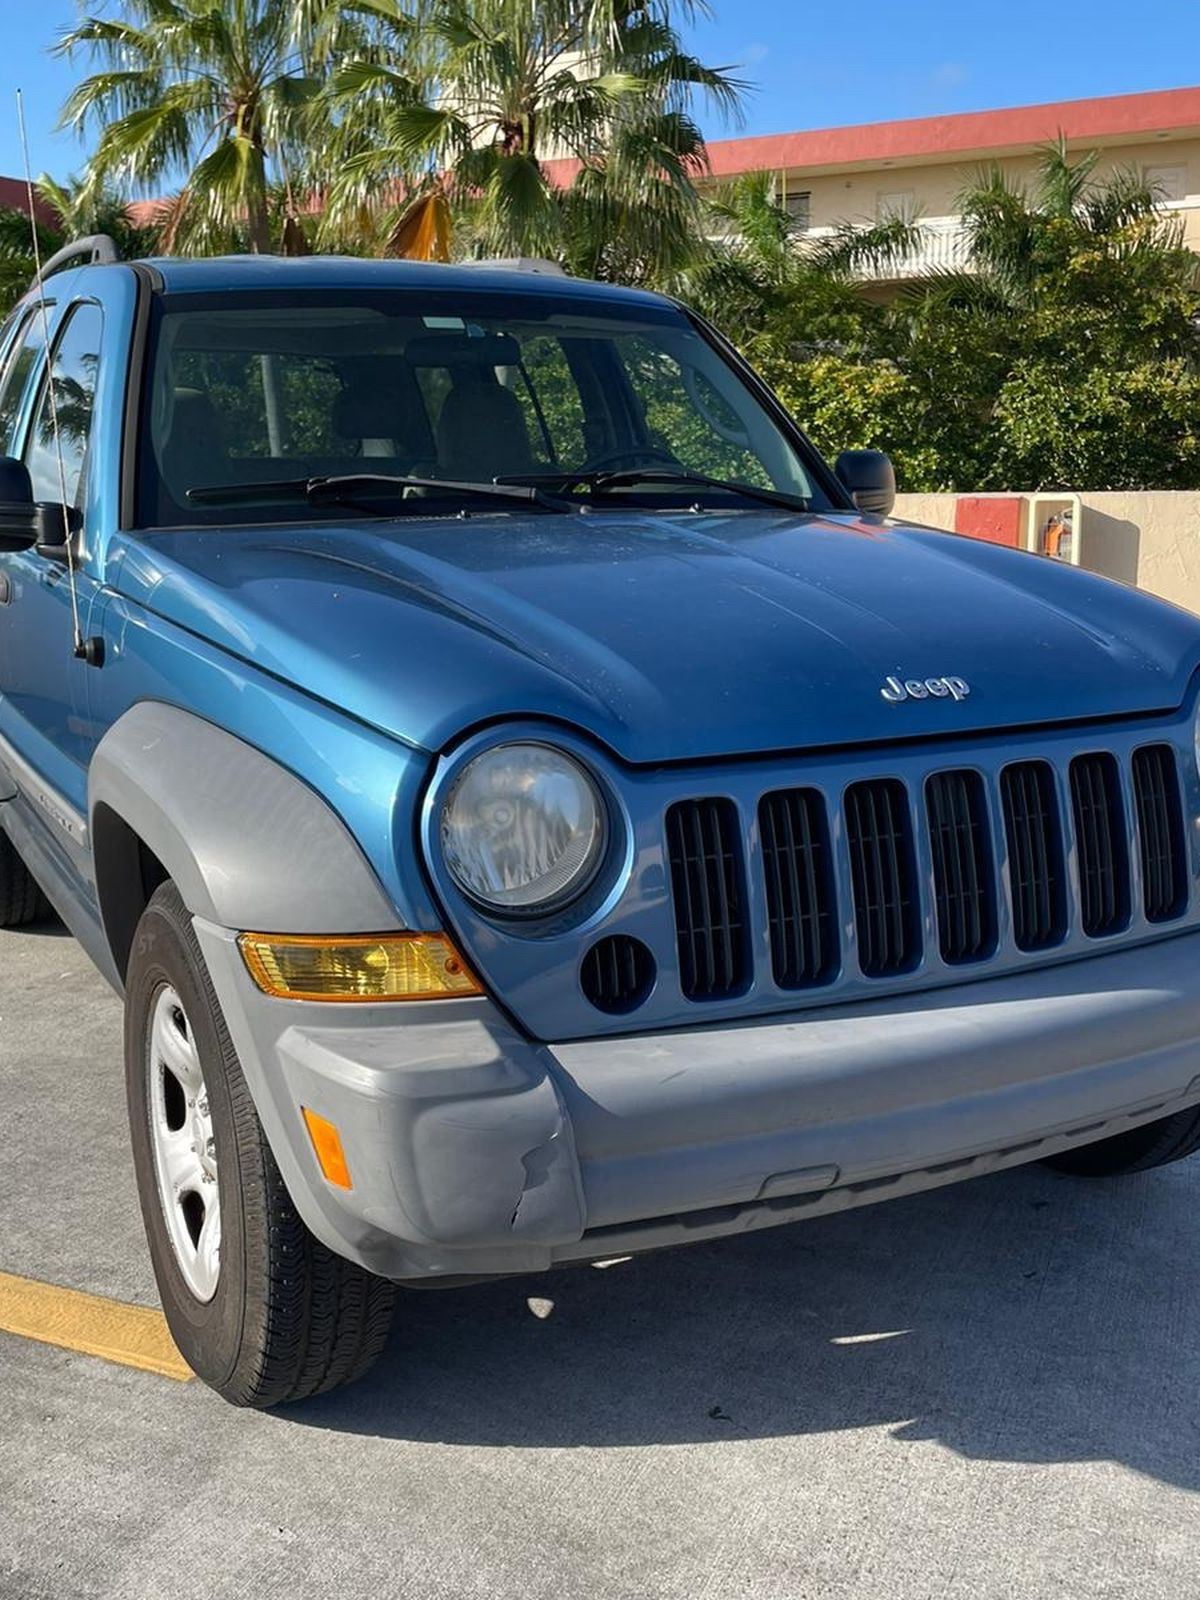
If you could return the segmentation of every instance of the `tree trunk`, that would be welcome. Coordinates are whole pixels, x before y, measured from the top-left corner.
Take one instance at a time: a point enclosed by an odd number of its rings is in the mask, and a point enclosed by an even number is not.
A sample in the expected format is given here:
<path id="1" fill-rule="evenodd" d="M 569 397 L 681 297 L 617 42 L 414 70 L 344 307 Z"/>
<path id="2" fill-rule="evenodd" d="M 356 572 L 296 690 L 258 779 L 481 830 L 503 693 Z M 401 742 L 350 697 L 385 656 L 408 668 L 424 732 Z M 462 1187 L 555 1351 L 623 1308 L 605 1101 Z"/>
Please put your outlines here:
<path id="1" fill-rule="evenodd" d="M 269 254 L 271 248 L 269 218 L 265 193 L 262 188 L 258 188 L 248 196 L 247 211 L 247 220 L 250 248 L 253 253 Z"/>
<path id="2" fill-rule="evenodd" d="M 254 254 L 269 254 L 271 249 L 266 180 L 266 153 L 259 137 L 254 136 L 254 176 L 247 199 L 247 220 L 250 248 Z"/>

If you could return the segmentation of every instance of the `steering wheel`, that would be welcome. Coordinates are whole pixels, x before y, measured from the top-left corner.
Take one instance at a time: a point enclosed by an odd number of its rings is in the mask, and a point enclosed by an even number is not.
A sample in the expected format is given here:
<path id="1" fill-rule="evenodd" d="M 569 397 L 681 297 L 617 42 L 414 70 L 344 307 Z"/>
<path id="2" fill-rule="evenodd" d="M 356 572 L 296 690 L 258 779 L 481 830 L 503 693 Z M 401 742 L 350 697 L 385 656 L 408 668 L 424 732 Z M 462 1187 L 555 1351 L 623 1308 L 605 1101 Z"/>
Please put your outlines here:
<path id="1" fill-rule="evenodd" d="M 579 470 L 583 473 L 588 473 L 652 464 L 658 461 L 680 470 L 682 465 L 671 451 L 663 447 L 648 444 L 621 447 L 591 458 Z"/>

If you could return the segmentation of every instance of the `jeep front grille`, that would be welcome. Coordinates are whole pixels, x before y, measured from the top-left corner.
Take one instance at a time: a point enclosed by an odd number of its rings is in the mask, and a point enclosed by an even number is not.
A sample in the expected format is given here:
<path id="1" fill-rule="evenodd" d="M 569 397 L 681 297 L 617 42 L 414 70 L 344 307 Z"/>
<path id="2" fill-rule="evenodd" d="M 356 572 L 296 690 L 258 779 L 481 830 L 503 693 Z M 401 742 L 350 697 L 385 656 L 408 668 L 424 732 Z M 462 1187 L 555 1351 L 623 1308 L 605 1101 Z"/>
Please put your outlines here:
<path id="1" fill-rule="evenodd" d="M 1086 941 L 1116 938 L 1184 917 L 1192 900 L 1178 762 L 1174 745 L 1125 743 L 1121 753 L 1077 747 L 1056 758 L 950 766 L 906 780 L 892 775 L 857 777 L 843 786 L 773 787 L 740 806 L 724 796 L 677 800 L 666 812 L 666 840 L 681 989 L 687 999 L 716 1001 L 745 995 L 756 982 L 764 993 L 824 989 L 836 994 L 850 980 L 901 984 L 906 975 L 1052 952 L 1085 953 Z M 753 835 L 742 837 L 741 817 L 758 819 Z"/>
<path id="2" fill-rule="evenodd" d="M 1128 862 L 1119 772 L 1112 756 L 1106 753 L 1090 753 L 1076 757 L 1070 765 L 1070 782 L 1078 861 L 1081 924 L 1085 933 L 1094 938 L 1121 930 L 1128 920 Z"/>
<path id="3" fill-rule="evenodd" d="M 932 858 L 939 946 L 943 960 L 949 964 L 968 963 L 990 955 L 995 939 L 995 902 L 992 887 L 992 862 L 983 783 L 980 774 L 967 769 L 935 773 L 927 781 L 925 794 Z"/>
<path id="4" fill-rule="evenodd" d="M 1144 910 L 1147 920 L 1156 924 L 1180 916 L 1187 905 L 1187 883 L 1184 859 L 1182 816 L 1175 754 L 1172 746 L 1161 744 L 1141 747 L 1133 754 L 1132 771 L 1140 849 Z"/>
<path id="5" fill-rule="evenodd" d="M 919 959 L 919 939 L 915 916 L 917 898 L 907 793 L 899 780 L 879 779 L 853 784 L 845 793 L 846 836 L 849 849 L 860 966 L 864 976 L 876 978 L 906 971 Z"/>
<path id="6" fill-rule="evenodd" d="M 810 788 L 771 792 L 760 800 L 759 818 L 770 933 L 772 968 L 776 984 L 783 989 L 799 989 L 826 982 L 837 968 L 837 936 L 834 918 L 835 898 L 825 805 L 819 792 Z"/>
<path id="7" fill-rule="evenodd" d="M 716 1000 L 739 993 L 747 986 L 748 970 L 742 884 L 742 850 L 736 806 L 727 799 L 710 798 L 678 803 L 666 815 L 681 985 L 684 995 L 691 1000 Z"/>
<path id="8" fill-rule="evenodd" d="M 1054 771 L 1046 761 L 1028 761 L 1005 767 L 1000 780 L 1007 846 L 1014 941 L 1021 951 L 1036 951 L 1059 943 L 1066 932 L 1066 904 L 1061 827 L 1055 789 Z"/>

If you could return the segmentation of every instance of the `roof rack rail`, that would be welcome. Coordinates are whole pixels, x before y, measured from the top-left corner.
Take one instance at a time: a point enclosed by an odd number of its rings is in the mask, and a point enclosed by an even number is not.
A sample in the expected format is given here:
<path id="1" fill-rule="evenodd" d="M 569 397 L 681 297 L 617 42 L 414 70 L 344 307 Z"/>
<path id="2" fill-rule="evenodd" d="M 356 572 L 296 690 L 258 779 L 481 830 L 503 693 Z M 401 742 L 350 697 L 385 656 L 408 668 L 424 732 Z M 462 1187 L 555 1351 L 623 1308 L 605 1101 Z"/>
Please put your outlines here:
<path id="1" fill-rule="evenodd" d="M 121 260 L 120 251 L 112 238 L 105 234 L 95 234 L 72 242 L 57 251 L 46 260 L 32 281 L 30 287 L 36 287 L 62 266 L 77 257 L 86 258 L 83 264 L 110 264 Z"/>
<path id="2" fill-rule="evenodd" d="M 504 270 L 525 273 L 564 277 L 569 275 L 564 267 L 554 260 L 529 257 L 509 257 L 505 258 L 472 259 L 456 263 L 460 266 L 476 269 Z"/>

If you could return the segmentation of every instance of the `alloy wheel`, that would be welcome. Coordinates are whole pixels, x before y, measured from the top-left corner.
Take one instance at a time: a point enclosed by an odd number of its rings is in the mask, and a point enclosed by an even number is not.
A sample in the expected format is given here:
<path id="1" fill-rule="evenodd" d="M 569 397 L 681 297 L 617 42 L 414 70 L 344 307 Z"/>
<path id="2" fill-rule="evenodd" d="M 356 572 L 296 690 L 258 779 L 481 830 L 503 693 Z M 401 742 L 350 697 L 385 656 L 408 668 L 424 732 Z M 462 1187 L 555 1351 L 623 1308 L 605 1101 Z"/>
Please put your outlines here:
<path id="1" fill-rule="evenodd" d="M 150 1134 L 160 1203 L 176 1261 L 189 1290 L 200 1302 L 210 1302 L 216 1291 L 220 1272 L 221 1218 L 216 1142 L 208 1095 L 194 1035 L 178 993 L 169 985 L 162 985 L 154 999 L 146 1056 L 149 1085 Z"/>

